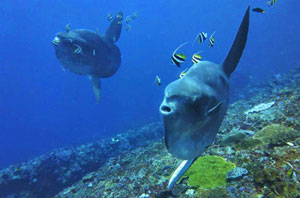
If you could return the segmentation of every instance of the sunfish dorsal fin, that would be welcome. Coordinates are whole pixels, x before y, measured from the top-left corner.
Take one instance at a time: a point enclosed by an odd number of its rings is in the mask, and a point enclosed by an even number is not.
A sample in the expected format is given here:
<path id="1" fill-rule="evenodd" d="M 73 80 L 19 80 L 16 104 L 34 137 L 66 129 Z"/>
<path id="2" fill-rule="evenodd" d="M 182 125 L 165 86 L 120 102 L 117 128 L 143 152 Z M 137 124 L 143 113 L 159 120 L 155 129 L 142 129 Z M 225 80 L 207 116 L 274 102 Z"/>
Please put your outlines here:
<path id="1" fill-rule="evenodd" d="M 123 13 L 121 12 L 119 12 L 111 23 L 104 36 L 102 37 L 107 41 L 115 43 L 113 42 L 115 42 L 119 39 L 122 27 L 123 15 Z"/>
<path id="2" fill-rule="evenodd" d="M 242 22 L 240 26 L 237 34 L 229 52 L 227 56 L 223 62 L 222 65 L 224 71 L 227 75 L 228 77 L 234 71 L 239 61 L 246 44 L 248 34 L 249 24 L 250 6 L 248 6 L 248 8 L 243 18 Z"/>
<path id="3" fill-rule="evenodd" d="M 92 85 L 93 89 L 96 99 L 96 100 L 98 104 L 100 103 L 101 91 L 101 86 L 99 78 L 92 75 L 88 75 L 88 77 Z"/>

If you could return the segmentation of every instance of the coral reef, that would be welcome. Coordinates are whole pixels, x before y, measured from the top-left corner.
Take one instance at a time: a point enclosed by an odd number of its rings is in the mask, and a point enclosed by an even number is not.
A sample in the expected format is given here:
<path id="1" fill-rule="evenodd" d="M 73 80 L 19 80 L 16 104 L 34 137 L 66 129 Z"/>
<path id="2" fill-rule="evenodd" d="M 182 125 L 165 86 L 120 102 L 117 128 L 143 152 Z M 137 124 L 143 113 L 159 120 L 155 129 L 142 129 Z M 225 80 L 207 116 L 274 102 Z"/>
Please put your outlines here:
<path id="1" fill-rule="evenodd" d="M 91 172 L 95 171 L 111 158 L 136 148 L 145 146 L 162 137 L 163 129 L 159 123 L 153 123 L 136 130 L 130 130 L 126 133 L 120 134 L 113 138 L 105 139 L 97 142 L 70 148 L 60 149 L 44 155 L 27 162 L 21 164 L 13 165 L 0 171 L 0 198 L 12 197 L 45 198 L 52 197 L 67 187 L 82 179 L 83 176 Z"/>
<path id="2" fill-rule="evenodd" d="M 277 76 L 266 82 L 246 89 L 240 96 L 233 94 L 234 98 L 244 97 L 229 106 L 227 114 L 213 145 L 207 148 L 202 157 L 195 161 L 191 168 L 171 192 L 166 189 L 169 177 L 181 162 L 167 153 L 162 138 L 162 127 L 157 122 L 141 129 L 133 130 L 115 137 L 75 148 L 61 149 L 45 155 L 23 164 L 12 166 L 0 172 L 0 198 L 7 198 L 18 197 L 23 198 L 45 198 L 49 197 L 64 198 L 146 198 L 164 198 L 176 196 L 182 198 L 212 198 L 259 197 L 272 198 L 280 197 L 295 198 L 300 197 L 300 118 L 300 69 L 298 68 L 285 75 Z M 257 111 L 250 110 L 257 105 L 268 103 L 272 101 L 275 103 Z"/>

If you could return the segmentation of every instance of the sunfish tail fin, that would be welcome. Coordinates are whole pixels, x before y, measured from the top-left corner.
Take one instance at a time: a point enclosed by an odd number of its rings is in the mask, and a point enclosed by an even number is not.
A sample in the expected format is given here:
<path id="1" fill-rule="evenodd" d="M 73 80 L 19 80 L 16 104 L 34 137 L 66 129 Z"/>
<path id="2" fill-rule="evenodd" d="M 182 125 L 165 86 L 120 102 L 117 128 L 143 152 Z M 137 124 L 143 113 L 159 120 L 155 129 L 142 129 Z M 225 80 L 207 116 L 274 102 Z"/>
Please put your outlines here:
<path id="1" fill-rule="evenodd" d="M 180 165 L 175 171 L 172 175 L 171 179 L 169 181 L 168 186 L 168 190 L 171 190 L 175 184 L 184 174 L 189 168 L 195 160 L 196 159 L 192 159 L 190 160 L 184 160 Z"/>
<path id="2" fill-rule="evenodd" d="M 227 75 L 228 77 L 234 71 L 241 57 L 246 44 L 248 34 L 249 24 L 250 6 L 248 6 L 248 8 L 243 18 L 242 22 L 240 26 L 237 34 L 229 52 L 227 56 L 223 62 L 222 65 L 224 71 Z"/>
<path id="3" fill-rule="evenodd" d="M 114 43 L 115 42 L 119 39 L 122 27 L 123 15 L 123 13 L 121 12 L 119 12 L 114 19 L 107 30 L 104 36 L 105 40 L 109 41 Z"/>
<path id="4" fill-rule="evenodd" d="M 99 78 L 91 75 L 90 75 L 88 77 L 92 85 L 93 89 L 96 99 L 96 100 L 98 104 L 100 103 L 101 91 L 101 84 Z"/>

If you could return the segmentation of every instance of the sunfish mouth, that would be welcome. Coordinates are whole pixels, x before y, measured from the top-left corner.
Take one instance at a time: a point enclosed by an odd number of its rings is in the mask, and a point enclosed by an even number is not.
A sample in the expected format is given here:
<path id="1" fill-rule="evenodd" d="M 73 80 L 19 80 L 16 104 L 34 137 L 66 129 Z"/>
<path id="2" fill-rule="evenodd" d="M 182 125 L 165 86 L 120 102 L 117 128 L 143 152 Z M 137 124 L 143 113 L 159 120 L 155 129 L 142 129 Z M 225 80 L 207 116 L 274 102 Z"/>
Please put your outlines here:
<path id="1" fill-rule="evenodd" d="M 52 44 L 57 45 L 60 43 L 60 39 L 57 37 L 56 37 L 52 40 Z"/>

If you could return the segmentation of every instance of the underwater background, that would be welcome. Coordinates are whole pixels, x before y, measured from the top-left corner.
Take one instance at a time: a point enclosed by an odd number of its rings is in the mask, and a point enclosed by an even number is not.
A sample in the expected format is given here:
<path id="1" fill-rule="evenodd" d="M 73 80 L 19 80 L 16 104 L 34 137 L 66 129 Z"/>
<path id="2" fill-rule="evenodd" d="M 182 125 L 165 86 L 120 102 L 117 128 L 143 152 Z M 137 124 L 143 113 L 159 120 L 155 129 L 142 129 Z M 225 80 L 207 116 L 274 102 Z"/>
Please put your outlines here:
<path id="1" fill-rule="evenodd" d="M 170 56 L 176 47 L 186 41 L 192 42 L 198 32 L 203 31 L 210 33 L 216 31 L 214 48 L 208 48 L 206 44 L 183 49 L 190 56 L 197 51 L 206 50 L 202 54 L 204 60 L 208 60 L 218 63 L 222 61 L 231 45 L 244 12 L 248 4 L 254 7 L 263 7 L 266 13 L 251 13 L 249 35 L 247 45 L 241 60 L 231 79 L 231 89 L 233 95 L 250 83 L 258 83 L 285 72 L 300 64 L 299 54 L 300 38 L 300 4 L 298 0 L 278 1 L 274 7 L 268 7 L 265 1 L 207 0 L 198 1 L 194 0 L 184 2 L 179 0 L 165 1 L 141 1 L 133 0 L 123 1 L 93 0 L 62 0 L 40 1 L 2 0 L 0 8 L 0 108 L 0 167 L 4 168 L 11 164 L 21 162 L 57 148 L 77 145 L 112 136 L 128 129 L 138 127 L 154 121 L 160 121 L 158 109 L 162 99 L 165 85 L 176 79 L 182 70 L 193 65 L 187 60 L 180 69 L 170 63 Z M 122 61 L 120 69 L 113 77 L 102 80 L 102 100 L 100 104 L 96 104 L 92 89 L 87 78 L 67 71 L 63 72 L 55 56 L 51 41 L 57 32 L 64 30 L 66 24 L 71 24 L 71 29 L 84 28 L 94 30 L 99 29 L 100 34 L 105 32 L 109 24 L 106 18 L 108 13 L 115 15 L 120 9 L 126 16 L 136 12 L 139 17 L 131 23 L 132 30 L 126 31 L 124 26 L 118 44 L 122 54 Z M 162 78 L 162 86 L 156 86 L 154 81 L 156 74 Z M 238 98 L 231 97 L 232 102 Z"/>

